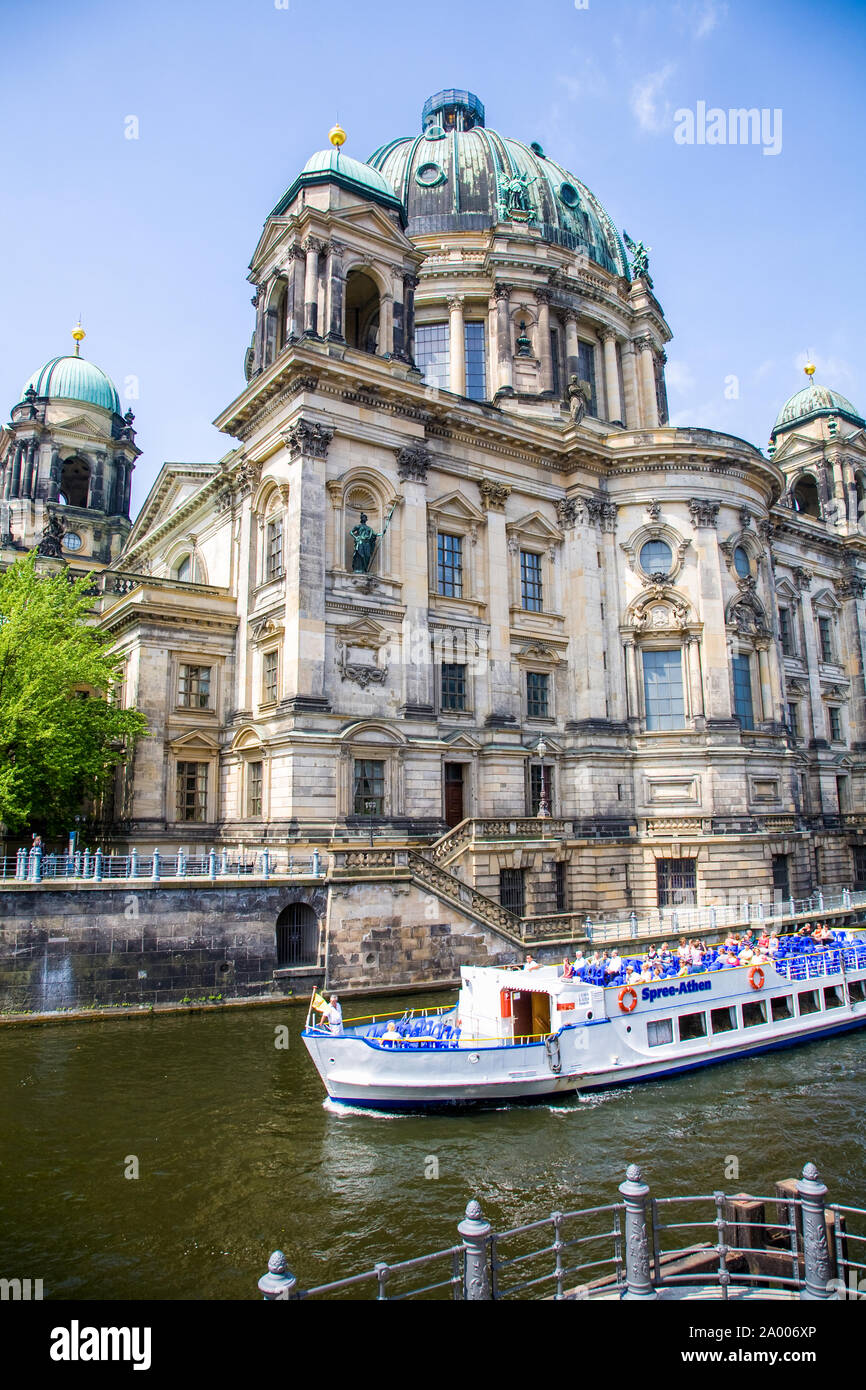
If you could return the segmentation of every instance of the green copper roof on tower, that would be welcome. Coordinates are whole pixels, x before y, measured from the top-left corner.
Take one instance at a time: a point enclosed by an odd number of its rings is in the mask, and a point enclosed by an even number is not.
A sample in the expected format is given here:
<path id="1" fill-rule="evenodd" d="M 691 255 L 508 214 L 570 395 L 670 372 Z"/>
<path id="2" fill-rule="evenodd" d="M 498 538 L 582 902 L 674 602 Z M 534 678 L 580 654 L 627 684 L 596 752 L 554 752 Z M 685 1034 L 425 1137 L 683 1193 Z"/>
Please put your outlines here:
<path id="1" fill-rule="evenodd" d="M 67 399 L 95 405 L 110 412 L 120 414 L 120 403 L 117 391 L 111 379 L 100 369 L 80 356 L 65 355 L 53 358 L 28 379 L 22 392 L 22 400 L 29 387 L 33 388 L 38 396 L 54 400 Z"/>

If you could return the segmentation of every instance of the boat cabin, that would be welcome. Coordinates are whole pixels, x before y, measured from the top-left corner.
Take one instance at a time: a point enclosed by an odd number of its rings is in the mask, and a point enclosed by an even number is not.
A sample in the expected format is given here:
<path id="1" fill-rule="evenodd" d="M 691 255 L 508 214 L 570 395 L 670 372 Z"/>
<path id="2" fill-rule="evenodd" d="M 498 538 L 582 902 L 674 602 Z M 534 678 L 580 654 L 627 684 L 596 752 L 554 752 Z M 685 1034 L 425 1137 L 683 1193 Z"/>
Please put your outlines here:
<path id="1" fill-rule="evenodd" d="M 460 1045 L 471 1043 L 498 1043 L 522 1045 L 539 1042 L 568 1024 L 578 1024 L 605 1017 L 603 989 L 575 979 L 567 980 L 559 974 L 559 967 L 553 965 L 527 968 L 462 967 L 461 972 L 461 987 L 457 1013 L 460 1023 Z"/>

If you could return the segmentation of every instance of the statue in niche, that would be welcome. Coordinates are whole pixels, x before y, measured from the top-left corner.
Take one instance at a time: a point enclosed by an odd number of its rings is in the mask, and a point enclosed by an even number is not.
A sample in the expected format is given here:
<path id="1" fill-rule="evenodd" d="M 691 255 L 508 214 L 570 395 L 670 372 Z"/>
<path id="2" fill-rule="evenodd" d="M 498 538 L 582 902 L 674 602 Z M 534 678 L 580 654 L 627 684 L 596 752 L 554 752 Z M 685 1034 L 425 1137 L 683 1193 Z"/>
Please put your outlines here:
<path id="1" fill-rule="evenodd" d="M 367 573 L 372 562 L 379 536 L 367 523 L 367 515 L 362 512 L 360 518 L 360 523 L 351 529 L 350 533 L 354 542 L 354 551 L 352 559 L 352 571 L 358 573 Z"/>
<path id="2" fill-rule="evenodd" d="M 592 389 L 589 382 L 580 380 L 573 373 L 569 379 L 567 390 L 569 409 L 575 424 L 579 424 L 584 417 L 592 398 Z"/>

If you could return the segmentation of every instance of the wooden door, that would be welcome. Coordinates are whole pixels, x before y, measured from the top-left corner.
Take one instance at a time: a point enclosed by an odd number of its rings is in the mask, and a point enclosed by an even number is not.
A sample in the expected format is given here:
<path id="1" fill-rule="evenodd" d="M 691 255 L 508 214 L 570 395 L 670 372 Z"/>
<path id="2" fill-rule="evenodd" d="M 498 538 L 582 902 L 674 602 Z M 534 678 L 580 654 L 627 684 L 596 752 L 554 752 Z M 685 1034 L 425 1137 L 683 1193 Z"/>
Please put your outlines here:
<path id="1" fill-rule="evenodd" d="M 444 766 L 444 817 L 448 827 L 453 827 L 464 819 L 464 764 L 446 762 Z"/>

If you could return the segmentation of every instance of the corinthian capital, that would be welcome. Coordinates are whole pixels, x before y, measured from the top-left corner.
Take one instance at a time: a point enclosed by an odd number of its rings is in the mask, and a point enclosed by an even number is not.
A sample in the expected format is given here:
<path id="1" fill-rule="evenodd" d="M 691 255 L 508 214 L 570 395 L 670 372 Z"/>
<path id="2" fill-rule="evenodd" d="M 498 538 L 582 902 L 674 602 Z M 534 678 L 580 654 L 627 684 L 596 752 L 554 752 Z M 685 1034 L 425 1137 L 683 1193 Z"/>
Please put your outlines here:
<path id="1" fill-rule="evenodd" d="M 334 434 L 333 428 L 301 419 L 284 433 L 283 439 L 290 454 L 323 459 L 327 456 L 328 449 Z"/>
<path id="2" fill-rule="evenodd" d="M 401 480 L 409 480 L 424 484 L 427 480 L 427 474 L 431 459 L 429 451 L 421 445 L 414 445 L 401 448 L 398 452 L 397 459 L 397 472 Z"/>
<path id="3" fill-rule="evenodd" d="M 509 486 L 487 479 L 482 479 L 479 484 L 479 488 L 481 495 L 482 503 L 486 510 L 504 511 L 506 502 L 511 491 Z"/>

